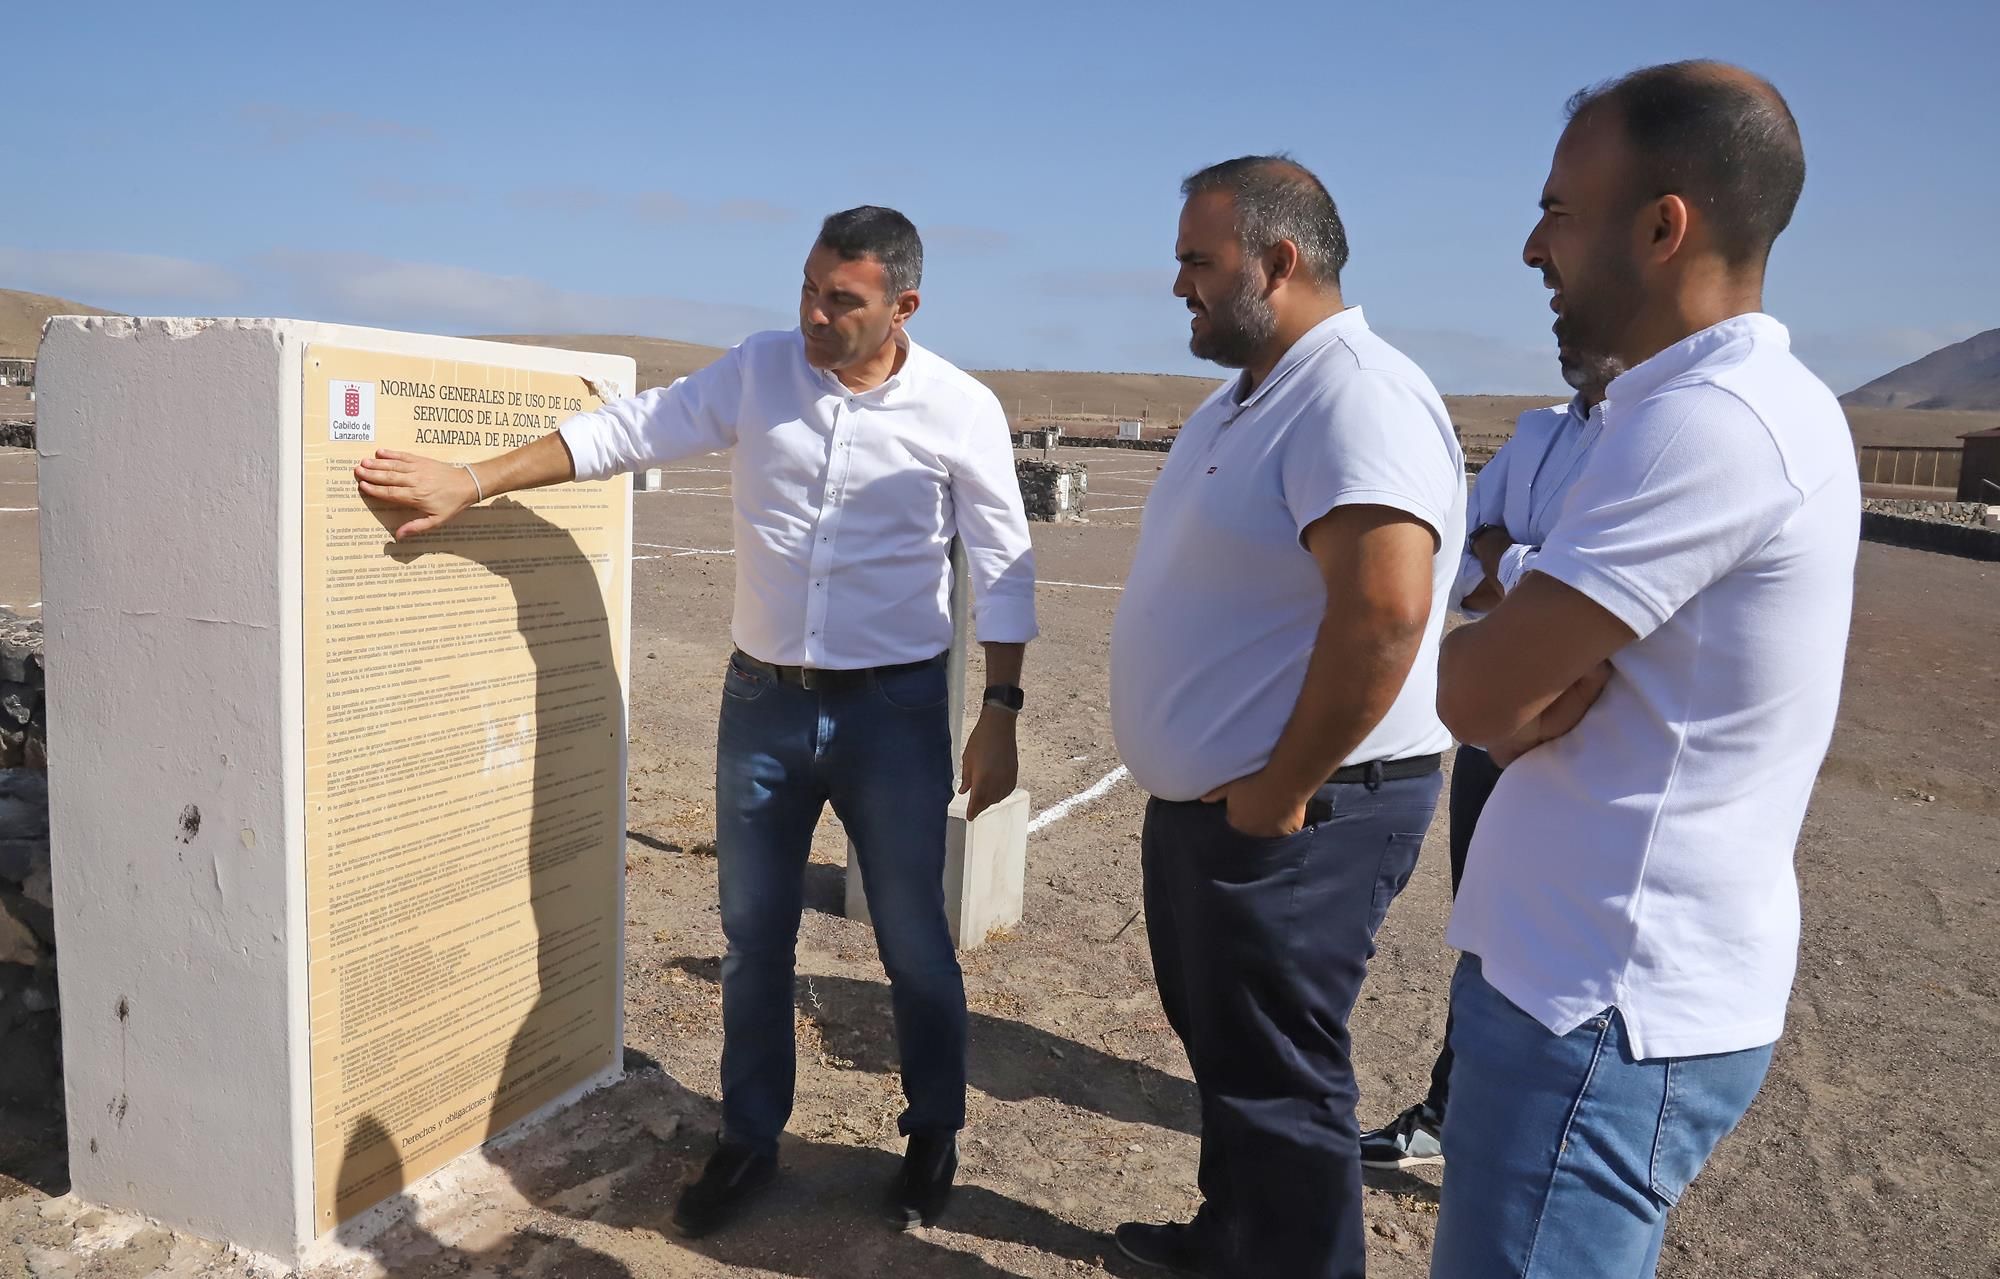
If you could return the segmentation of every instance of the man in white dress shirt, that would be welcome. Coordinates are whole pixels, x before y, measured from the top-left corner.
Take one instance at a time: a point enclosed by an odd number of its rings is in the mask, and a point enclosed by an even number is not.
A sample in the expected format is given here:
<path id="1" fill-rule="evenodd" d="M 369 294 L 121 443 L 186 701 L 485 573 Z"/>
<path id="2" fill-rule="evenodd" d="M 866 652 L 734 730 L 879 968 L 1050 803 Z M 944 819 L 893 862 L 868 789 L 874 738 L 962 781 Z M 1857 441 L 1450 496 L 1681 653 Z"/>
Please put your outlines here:
<path id="1" fill-rule="evenodd" d="M 523 488 L 612 475 L 716 450 L 731 449 L 737 580 L 731 658 L 724 683 L 717 749 L 717 844 L 723 933 L 723 1128 L 715 1154 L 675 1207 L 675 1227 L 692 1238 L 718 1228 L 775 1173 L 778 1141 L 794 1103 L 794 953 L 810 842 L 823 807 L 831 802 L 854 843 L 892 998 L 907 1105 L 899 1125 L 910 1141 L 887 1210 L 899 1228 L 936 1221 L 952 1189 L 964 1112 L 967 1014 L 961 974 L 949 935 L 942 885 L 953 768 L 945 654 L 951 641 L 949 543 L 964 545 L 990 687 L 962 760 L 970 816 L 1013 791 L 1023 648 L 1036 635 L 1033 558 L 1006 419 L 991 391 L 909 338 L 905 325 L 918 308 L 923 249 L 915 228 L 900 212 L 866 205 L 828 217 L 805 263 L 797 330 L 757 333 L 697 374 L 569 419 L 543 440 L 466 468 L 385 449 L 356 470 L 364 494 L 419 511 L 396 535 L 421 534 L 482 499 Z"/>
<path id="2" fill-rule="evenodd" d="M 1578 394 L 1569 403 L 1528 410 L 1518 417 L 1514 433 L 1479 472 L 1468 495 L 1466 545 L 1452 595 L 1453 606 L 1472 617 L 1490 610 L 1527 573 L 1602 429 L 1605 386 L 1619 370 L 1614 360 L 1582 360 L 1573 352 L 1559 351 L 1559 367 Z M 1397 1169 L 1442 1161 L 1441 1130 L 1448 1103 L 1452 1059 L 1448 1010 L 1444 1043 L 1435 1060 L 1427 1095 L 1383 1127 L 1360 1134 L 1361 1161 L 1364 1167 Z M 1456 895 L 1477 820 L 1501 773 L 1489 754 L 1475 745 L 1461 744 L 1454 755 L 1447 800 L 1451 886 Z"/>
<path id="3" fill-rule="evenodd" d="M 1552 290 L 1559 344 L 1628 366 L 1607 388 L 1602 435 L 1529 572 L 1488 615 L 1447 637 L 1440 660 L 1439 709 L 1459 738 L 1490 747 L 1505 770 L 1477 826 L 1447 939 L 1464 953 L 1452 990 L 1453 1099 L 1444 1129 L 1445 1178 L 1431 1273 L 1441 1279 L 1653 1275 L 1671 1208 L 1756 1095 L 1782 1029 L 1797 958 L 1800 906 L 1792 857 L 1811 789 L 1834 727 L 1851 606 L 1860 499 L 1851 437 L 1837 400 L 1790 352 L 1787 330 L 1760 309 L 1768 253 L 1794 211 L 1806 170 L 1796 122 L 1775 88 L 1737 67 L 1695 61 L 1643 69 L 1574 98 L 1523 256 Z"/>

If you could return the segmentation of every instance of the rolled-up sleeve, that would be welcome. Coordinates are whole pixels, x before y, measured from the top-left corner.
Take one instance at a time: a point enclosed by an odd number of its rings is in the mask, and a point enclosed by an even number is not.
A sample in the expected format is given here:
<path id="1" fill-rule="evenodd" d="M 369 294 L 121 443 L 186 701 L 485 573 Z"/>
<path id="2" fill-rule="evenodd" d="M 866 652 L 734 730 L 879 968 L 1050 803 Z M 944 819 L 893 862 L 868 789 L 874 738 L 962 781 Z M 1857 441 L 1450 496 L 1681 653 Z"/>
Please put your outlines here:
<path id="1" fill-rule="evenodd" d="M 997 400 L 989 394 L 973 397 L 960 450 L 950 461 L 950 479 L 957 534 L 962 544 L 972 581 L 974 621 L 978 640 L 985 643 L 1025 643 L 1037 637 L 1034 558 L 1005 415 Z"/>
<path id="2" fill-rule="evenodd" d="M 595 410 L 570 417 L 557 427 L 568 449 L 578 480 L 597 480 L 650 465 L 674 461 L 733 446 L 743 394 L 741 348 L 733 348 L 710 365 L 667 386 L 610 402 Z"/>

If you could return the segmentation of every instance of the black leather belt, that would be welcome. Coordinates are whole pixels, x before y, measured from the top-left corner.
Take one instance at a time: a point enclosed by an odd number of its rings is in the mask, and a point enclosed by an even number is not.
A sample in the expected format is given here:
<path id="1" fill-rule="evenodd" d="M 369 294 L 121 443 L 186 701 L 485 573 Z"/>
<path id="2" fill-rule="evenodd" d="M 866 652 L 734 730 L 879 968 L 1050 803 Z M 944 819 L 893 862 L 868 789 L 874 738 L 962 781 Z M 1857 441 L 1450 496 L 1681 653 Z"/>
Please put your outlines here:
<path id="1" fill-rule="evenodd" d="M 1357 784 L 1378 785 L 1383 782 L 1429 776 L 1441 769 L 1442 757 L 1439 753 L 1388 761 L 1373 761 L 1363 764 L 1348 765 L 1335 771 L 1329 780 L 1332 784 Z"/>
<path id="2" fill-rule="evenodd" d="M 780 682 L 810 691 L 841 690 L 864 686 L 875 677 L 913 671 L 941 664 L 946 659 L 946 654 L 914 662 L 853 669 L 826 669 L 779 665 L 763 662 L 737 648 L 734 657 L 747 669 Z"/>

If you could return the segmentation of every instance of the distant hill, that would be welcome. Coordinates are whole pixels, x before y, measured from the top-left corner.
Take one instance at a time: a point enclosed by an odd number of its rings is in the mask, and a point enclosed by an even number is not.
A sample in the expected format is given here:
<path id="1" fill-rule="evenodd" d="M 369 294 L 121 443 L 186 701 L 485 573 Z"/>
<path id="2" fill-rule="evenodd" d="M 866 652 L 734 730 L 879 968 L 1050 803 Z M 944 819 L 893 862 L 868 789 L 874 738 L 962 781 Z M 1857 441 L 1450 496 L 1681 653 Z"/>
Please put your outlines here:
<path id="1" fill-rule="evenodd" d="M 2000 327 L 1932 352 L 1841 396 L 1842 404 L 1859 408 L 1980 411 L 2000 411 Z"/>
<path id="2" fill-rule="evenodd" d="M 1139 416 L 1143 410 L 1150 418 L 1173 420 L 1200 404 L 1219 379 L 1165 374 L 972 370 L 973 375 L 993 390 L 1011 416 Z M 638 364 L 639 390 L 664 385 L 705 365 L 722 354 L 721 348 L 653 338 L 601 335 L 483 335 L 490 340 L 632 356 Z"/>
<path id="3" fill-rule="evenodd" d="M 0 358 L 34 358 L 43 325 L 50 316 L 65 314 L 100 315 L 112 313 L 102 309 L 60 298 L 40 294 L 0 289 Z"/>
<path id="4" fill-rule="evenodd" d="M 477 335 L 484 340 L 632 357 L 638 366 L 638 390 L 666 385 L 711 363 L 723 353 L 723 348 L 656 338 L 610 335 Z"/>
<path id="5" fill-rule="evenodd" d="M 1861 444 L 1956 446 L 1958 435 L 2000 424 L 2000 329 L 1930 355 L 1843 397 L 1855 440 Z M 1066 371 L 992 370 L 972 372 L 998 396 L 1009 417 L 1029 421 L 1053 416 L 1071 433 L 1109 434 L 1113 419 L 1145 416 L 1151 425 L 1178 423 L 1215 388 L 1220 378 L 1165 374 Z M 632 356 L 638 367 L 639 389 L 663 385 L 709 364 L 723 352 L 719 347 L 651 337 L 596 334 L 487 335 L 487 340 Z M 44 320 L 54 314 L 111 314 L 103 309 L 60 298 L 0 289 L 0 359 L 33 356 Z M 1444 397 L 1470 452 L 1489 452 L 1511 433 L 1515 417 L 1523 410 L 1556 402 L 1557 396 L 1468 396 Z M 1970 384 L 1963 372 L 1983 361 L 1991 394 L 1980 402 L 1987 411 L 1938 411 L 1975 407 L 1952 398 L 1971 392 L 1946 389 L 1943 378 L 1922 394 L 1904 392 L 1919 403 L 1911 408 L 1904 399 L 1889 405 L 1874 397 L 1890 382 L 1906 378 L 1914 388 L 1919 370 L 1936 367 L 1955 371 L 1953 387 Z M 33 410 L 24 401 L 9 417 L 30 416 Z"/>

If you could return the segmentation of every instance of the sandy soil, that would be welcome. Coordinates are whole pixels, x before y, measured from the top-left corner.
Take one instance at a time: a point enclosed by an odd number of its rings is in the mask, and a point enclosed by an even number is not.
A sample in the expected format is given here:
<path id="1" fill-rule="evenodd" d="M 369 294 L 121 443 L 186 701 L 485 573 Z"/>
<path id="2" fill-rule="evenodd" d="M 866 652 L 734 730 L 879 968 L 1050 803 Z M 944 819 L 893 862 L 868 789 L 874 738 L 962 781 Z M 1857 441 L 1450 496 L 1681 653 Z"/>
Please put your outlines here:
<path id="1" fill-rule="evenodd" d="M 1180 1217 L 1191 1210 L 1197 1119 L 1184 1058 L 1158 1010 L 1139 912 L 1139 793 L 1126 782 L 1033 837 L 1024 924 L 964 958 L 973 1017 L 970 1114 L 960 1198 L 940 1228 L 901 1237 L 875 1225 L 873 1206 L 895 1163 L 898 1096 L 886 990 L 867 929 L 841 917 L 843 840 L 829 818 L 816 845 L 799 948 L 799 1103 L 784 1153 L 786 1173 L 759 1213 L 718 1238 L 687 1246 L 666 1228 L 675 1188 L 704 1158 L 715 1127 L 720 1022 L 711 779 L 714 720 L 732 585 L 722 458 L 676 467 L 672 491 L 638 498 L 636 576 L 627 1005 L 633 1075 L 472 1173 L 457 1195 L 351 1257 L 340 1274 L 633 1277 L 812 1276 L 1056 1276 L 1133 1270 L 1114 1258 L 1106 1233 L 1121 1219 Z M 1798 850 L 1806 930 L 1790 1026 L 1761 1099 L 1675 1213 L 1661 1273 L 1672 1277 L 1993 1276 L 2000 1255 L 1991 1203 L 2000 1173 L 1990 1056 L 2000 1032 L 2000 675 L 1991 657 L 2000 566 L 1865 544 L 1842 724 Z M 1114 770 L 1108 720 L 1108 626 L 1157 458 L 1075 450 L 1091 469 L 1092 523 L 1036 527 L 1044 634 L 1032 650 L 1022 776 L 1040 811 Z M 1364 1123 L 1381 1120 L 1417 1095 L 1444 1019 L 1448 893 L 1441 816 L 1414 881 L 1392 911 L 1353 1027 Z M 214 1247 L 88 1212 L 64 1198 L 59 1158 L 0 1206 L 0 1274 L 69 1279 L 243 1275 L 246 1263 Z M 1371 1268 L 1388 1279 L 1423 1276 L 1435 1221 L 1438 1174 L 1370 1176 Z"/>

